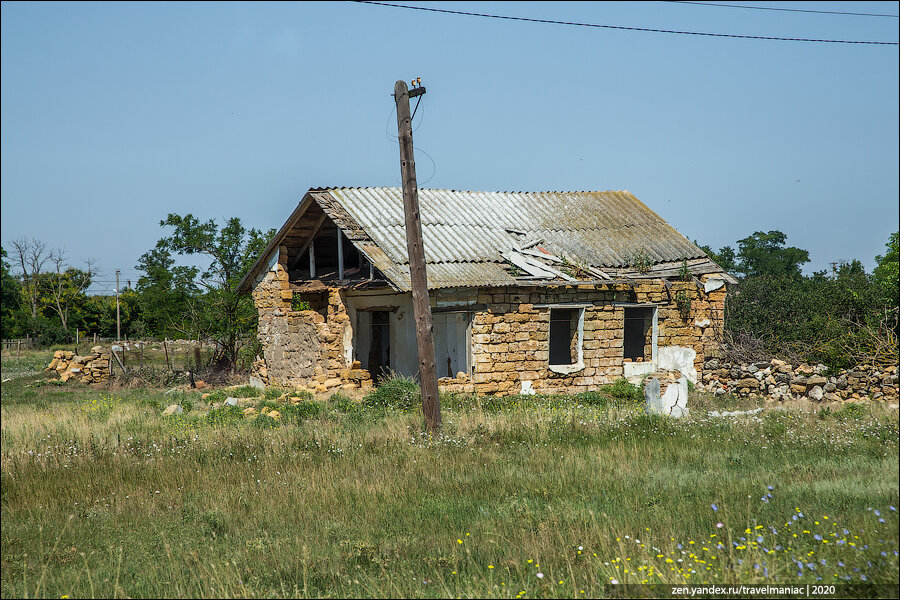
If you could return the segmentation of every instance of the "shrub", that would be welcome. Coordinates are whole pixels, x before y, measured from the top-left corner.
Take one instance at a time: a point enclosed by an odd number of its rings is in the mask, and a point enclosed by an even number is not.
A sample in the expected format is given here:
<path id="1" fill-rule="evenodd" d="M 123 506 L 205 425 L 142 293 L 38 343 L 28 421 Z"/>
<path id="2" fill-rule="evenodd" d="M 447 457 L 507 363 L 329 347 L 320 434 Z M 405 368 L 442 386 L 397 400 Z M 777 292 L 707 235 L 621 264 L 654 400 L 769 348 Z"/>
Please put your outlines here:
<path id="1" fill-rule="evenodd" d="M 242 421 L 243 417 L 242 409 L 237 406 L 226 405 L 212 410 L 206 416 L 206 421 L 210 424 L 216 426 L 223 426 L 232 425 Z"/>
<path id="2" fill-rule="evenodd" d="M 363 402 L 365 406 L 376 408 L 391 408 L 403 411 L 409 411 L 417 409 L 421 404 L 421 392 L 419 386 L 413 378 L 404 376 L 394 371 L 380 380 L 377 388 L 364 397 Z"/>
<path id="3" fill-rule="evenodd" d="M 286 391 L 280 388 L 270 387 L 265 389 L 263 397 L 268 400 L 275 400 L 280 398 L 285 395 Z"/>
<path id="4" fill-rule="evenodd" d="M 298 424 L 307 419 L 319 416 L 324 412 L 324 407 L 322 403 L 318 402 L 302 402 L 298 404 L 288 404 L 280 406 L 276 409 L 281 413 L 283 421 Z"/>
<path id="5" fill-rule="evenodd" d="M 279 420 L 271 417 L 265 414 L 260 414 L 251 420 L 251 425 L 254 427 L 264 429 L 269 429 L 276 428 L 280 426 Z"/>
<path id="6" fill-rule="evenodd" d="M 288 398 L 296 397 L 301 399 L 302 401 L 307 402 L 312 401 L 314 397 L 312 393 L 308 391 L 302 390 L 304 391 L 299 391 L 288 392 Z"/>
<path id="7" fill-rule="evenodd" d="M 224 390 L 217 390 L 212 392 L 207 396 L 206 401 L 212 404 L 216 402 L 224 402 L 228 396 Z"/>
<path id="8" fill-rule="evenodd" d="M 610 401 L 610 396 L 607 395 L 598 391 L 590 391 L 588 392 L 581 392 L 574 395 L 575 400 L 579 403 L 585 405 L 599 407 L 605 407 L 609 405 Z"/>
<path id="9" fill-rule="evenodd" d="M 230 392 L 232 397 L 241 398 L 255 398 L 261 396 L 261 390 L 255 387 L 248 385 L 245 385 L 234 388 L 232 388 Z"/>
<path id="10" fill-rule="evenodd" d="M 622 403 L 627 404 L 641 404 L 644 400 L 643 393 L 639 387 L 630 383 L 625 378 L 620 378 L 612 384 L 603 386 L 600 389 L 601 392 Z"/>
<path id="11" fill-rule="evenodd" d="M 866 416 L 870 411 L 866 405 L 849 402 L 843 405 L 838 411 L 834 412 L 834 417 L 842 421 L 851 420 L 859 420 Z"/>
<path id="12" fill-rule="evenodd" d="M 334 409 L 343 413 L 358 413 L 361 409 L 361 405 L 349 398 L 338 393 L 336 393 L 329 398 L 329 402 L 333 405 Z"/>

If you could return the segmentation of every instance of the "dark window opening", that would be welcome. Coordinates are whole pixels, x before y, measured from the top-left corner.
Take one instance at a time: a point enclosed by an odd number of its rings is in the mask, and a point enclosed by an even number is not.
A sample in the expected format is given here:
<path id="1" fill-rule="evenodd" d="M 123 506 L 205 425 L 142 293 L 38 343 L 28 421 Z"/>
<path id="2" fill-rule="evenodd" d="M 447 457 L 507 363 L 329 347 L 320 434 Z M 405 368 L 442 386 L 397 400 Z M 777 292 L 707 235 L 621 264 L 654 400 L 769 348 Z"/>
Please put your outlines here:
<path id="1" fill-rule="evenodd" d="M 578 360 L 578 321 L 581 312 L 577 309 L 550 309 L 549 351 L 549 361 L 551 365 L 568 365 L 575 364 Z"/>
<path id="2" fill-rule="evenodd" d="M 367 365 L 368 370 L 376 381 L 390 372 L 390 311 L 372 311 L 370 315 L 371 321 L 370 330 L 371 334 Z"/>
<path id="3" fill-rule="evenodd" d="M 652 360 L 652 326 L 654 307 L 625 307 L 624 312 L 624 358 L 636 361 Z"/>

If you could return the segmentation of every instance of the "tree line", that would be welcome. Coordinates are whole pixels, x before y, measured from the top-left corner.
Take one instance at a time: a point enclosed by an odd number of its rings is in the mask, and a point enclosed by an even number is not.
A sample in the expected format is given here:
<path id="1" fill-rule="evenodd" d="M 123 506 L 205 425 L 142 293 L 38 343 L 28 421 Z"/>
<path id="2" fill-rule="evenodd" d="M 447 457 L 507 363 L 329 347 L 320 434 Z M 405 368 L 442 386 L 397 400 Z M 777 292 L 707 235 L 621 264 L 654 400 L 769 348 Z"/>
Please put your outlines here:
<path id="1" fill-rule="evenodd" d="M 740 285 L 726 297 L 724 332 L 725 349 L 732 359 L 748 361 L 774 356 L 820 363 L 836 368 L 844 368 L 867 362 L 897 365 L 898 311 L 898 232 L 891 234 L 885 246 L 885 253 L 875 257 L 876 267 L 868 274 L 860 260 L 854 259 L 833 263 L 831 272 L 818 271 L 809 276 L 802 275 L 802 265 L 809 262 L 809 251 L 786 245 L 786 235 L 779 231 L 755 232 L 737 242 L 737 249 L 728 245 L 716 251 L 707 246 L 700 246 L 715 262 L 740 279 Z"/>
<path id="2" fill-rule="evenodd" d="M 221 226 L 211 219 L 204 222 L 192 215 L 169 214 L 160 224 L 167 232 L 153 248 L 141 255 L 135 268 L 142 273 L 134 288 L 120 289 L 118 299 L 122 336 L 197 339 L 215 342 L 216 350 L 211 360 L 219 367 L 231 367 L 237 362 L 240 352 L 249 345 L 255 345 L 256 313 L 250 297 L 236 294 L 235 287 L 274 235 L 274 229 L 265 232 L 244 227 L 239 218 L 228 219 Z M 73 342 L 77 331 L 83 336 L 113 337 L 117 334 L 116 296 L 90 295 L 87 291 L 96 275 L 92 262 L 87 261 L 84 268 L 69 264 L 63 251 L 51 249 L 41 240 L 21 239 L 2 249 L 2 322 L 2 338 L 34 337 L 43 345 Z M 204 268 L 179 264 L 178 258 L 201 257 L 208 265 Z"/>
<path id="3" fill-rule="evenodd" d="M 869 359 L 897 361 L 898 305 L 898 233 L 891 234 L 884 254 L 876 257 L 876 268 L 868 274 L 860 260 L 836 262 L 831 273 L 820 271 L 804 277 L 801 266 L 809 262 L 809 251 L 787 245 L 787 236 L 779 231 L 757 232 L 717 251 L 707 246 L 699 246 L 724 269 L 739 278 L 741 284 L 727 296 L 724 332 L 725 345 L 736 359 L 788 354 L 838 367 Z M 256 344 L 257 315 L 249 296 L 237 294 L 234 289 L 276 232 L 245 228 L 239 218 L 227 219 L 221 226 L 212 219 L 203 222 L 193 215 L 170 214 L 159 224 L 167 232 L 153 248 L 141 255 L 135 268 L 142 273 L 135 287 L 119 291 L 122 335 L 200 339 L 216 342 L 215 363 L 225 368 L 235 364 L 242 349 Z M 2 250 L 2 338 L 36 337 L 43 345 L 72 342 L 77 329 L 83 336 L 113 337 L 116 333 L 116 297 L 86 294 L 96 273 L 90 260 L 81 267 L 70 265 L 63 251 L 50 249 L 42 241 L 22 239 Z M 205 269 L 178 263 L 188 257 L 203 257 L 208 264 Z"/>

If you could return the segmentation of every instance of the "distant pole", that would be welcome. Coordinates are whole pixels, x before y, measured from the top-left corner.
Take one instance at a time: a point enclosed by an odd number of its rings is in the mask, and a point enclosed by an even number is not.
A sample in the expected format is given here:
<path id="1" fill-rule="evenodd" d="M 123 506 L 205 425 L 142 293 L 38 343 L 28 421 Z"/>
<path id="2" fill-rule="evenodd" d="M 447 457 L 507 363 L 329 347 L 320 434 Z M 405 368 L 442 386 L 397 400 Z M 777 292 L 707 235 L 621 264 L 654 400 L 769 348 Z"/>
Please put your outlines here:
<path id="1" fill-rule="evenodd" d="M 400 145 L 402 185 L 414 316 L 415 322 L 422 397 L 422 406 L 427 429 L 433 432 L 441 429 L 441 419 L 433 341 L 433 320 L 429 301 L 422 233 L 420 219 L 414 158 L 409 98 L 425 94 L 425 87 L 415 87 L 410 91 L 404 81 L 396 81 L 394 94 L 398 121 L 398 132 Z"/>
<path id="2" fill-rule="evenodd" d="M 117 342 L 121 340 L 120 314 L 119 289 L 119 277 L 120 271 L 116 269 L 116 303 L 117 325 Z"/>

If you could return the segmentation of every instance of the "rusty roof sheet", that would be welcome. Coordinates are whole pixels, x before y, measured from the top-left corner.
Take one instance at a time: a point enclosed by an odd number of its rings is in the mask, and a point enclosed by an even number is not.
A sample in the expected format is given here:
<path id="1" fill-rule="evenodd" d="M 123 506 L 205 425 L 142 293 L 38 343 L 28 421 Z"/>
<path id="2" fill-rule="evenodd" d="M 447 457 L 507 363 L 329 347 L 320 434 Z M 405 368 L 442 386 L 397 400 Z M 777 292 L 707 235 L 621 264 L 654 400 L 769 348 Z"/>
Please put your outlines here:
<path id="1" fill-rule="evenodd" d="M 419 198 L 424 247 L 430 288 L 514 284 L 517 280 L 508 273 L 508 265 L 500 254 L 530 241 L 545 240 L 539 245 L 552 253 L 600 268 L 626 268 L 636 256 L 644 256 L 653 264 L 705 257 L 704 253 L 628 191 L 567 192 L 477 192 L 431 189 L 419 189 Z M 403 290 L 410 289 L 404 213 L 401 188 L 322 188 L 309 191 L 323 208 L 344 229 L 350 228 L 354 235 L 348 235 L 385 275 Z"/>

